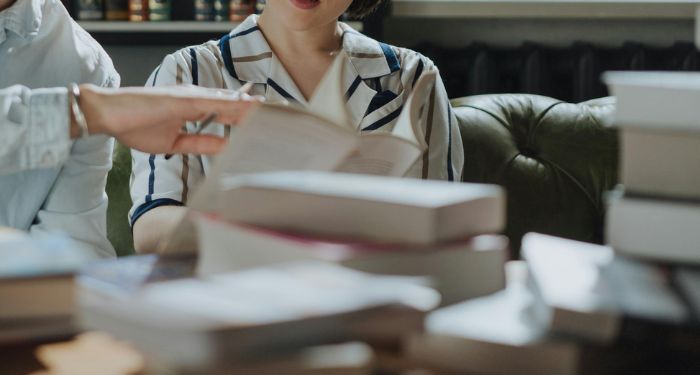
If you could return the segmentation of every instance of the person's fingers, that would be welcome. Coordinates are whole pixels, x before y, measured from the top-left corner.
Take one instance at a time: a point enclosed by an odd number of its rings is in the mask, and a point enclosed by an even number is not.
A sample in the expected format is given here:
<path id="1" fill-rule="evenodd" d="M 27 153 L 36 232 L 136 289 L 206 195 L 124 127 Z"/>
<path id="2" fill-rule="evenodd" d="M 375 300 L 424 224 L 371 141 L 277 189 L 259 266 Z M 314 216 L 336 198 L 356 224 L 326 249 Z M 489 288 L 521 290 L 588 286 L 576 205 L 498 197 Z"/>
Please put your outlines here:
<path id="1" fill-rule="evenodd" d="M 215 154 L 221 152 L 225 146 L 227 142 L 225 138 L 213 135 L 205 134 L 196 135 L 192 134 L 181 134 L 175 141 L 172 148 L 172 153 L 177 154 L 177 153 L 188 154 L 205 154 L 203 155 Z"/>
<path id="2" fill-rule="evenodd" d="M 197 99 L 191 98 L 188 103 L 197 110 L 188 110 L 184 107 L 179 108 L 182 110 L 186 120 L 191 121 L 197 121 L 211 113 L 216 113 L 218 117 L 214 120 L 218 123 L 237 124 L 240 120 L 246 116 L 248 112 L 259 105 L 259 101 L 255 100 L 239 100 L 217 99 Z"/>

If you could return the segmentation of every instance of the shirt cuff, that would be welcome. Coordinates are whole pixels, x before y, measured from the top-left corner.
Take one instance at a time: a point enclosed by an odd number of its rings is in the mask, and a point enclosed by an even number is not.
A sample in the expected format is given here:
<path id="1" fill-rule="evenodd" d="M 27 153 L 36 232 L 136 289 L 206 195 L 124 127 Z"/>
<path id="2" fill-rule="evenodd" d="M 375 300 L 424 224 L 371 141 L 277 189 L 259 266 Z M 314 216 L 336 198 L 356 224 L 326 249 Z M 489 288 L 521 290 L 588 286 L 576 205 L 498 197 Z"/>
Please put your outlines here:
<path id="1" fill-rule="evenodd" d="M 59 166 L 69 157 L 72 144 L 70 137 L 70 115 L 68 105 L 67 89 L 39 89 L 32 91 L 29 103 L 28 133 L 30 141 L 26 157 L 30 168 L 49 168 Z"/>

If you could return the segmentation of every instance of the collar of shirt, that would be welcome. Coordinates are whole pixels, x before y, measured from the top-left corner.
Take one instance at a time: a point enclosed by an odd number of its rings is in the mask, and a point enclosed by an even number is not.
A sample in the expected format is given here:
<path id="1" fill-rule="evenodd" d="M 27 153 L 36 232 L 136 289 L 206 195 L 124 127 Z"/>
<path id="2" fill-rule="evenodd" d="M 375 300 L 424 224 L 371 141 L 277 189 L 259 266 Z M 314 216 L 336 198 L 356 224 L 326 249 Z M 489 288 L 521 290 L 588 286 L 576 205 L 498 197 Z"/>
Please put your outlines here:
<path id="1" fill-rule="evenodd" d="M 219 41 L 219 45 L 226 70 L 239 81 L 265 84 L 272 88 L 265 97 L 270 100 L 287 100 L 306 105 L 307 102 L 272 51 L 257 23 L 258 15 L 252 15 Z M 347 98 L 351 99 L 353 92 L 359 89 L 368 92 L 356 96 L 364 101 L 370 100 L 377 93 L 365 85 L 360 85 L 361 81 L 369 79 L 382 77 L 393 73 L 401 69 L 399 59 L 394 50 L 390 46 L 376 41 L 356 31 L 346 24 L 340 23 L 343 33 L 342 47 L 349 58 L 344 73 L 343 83 Z M 356 105 L 366 108 L 367 103 L 356 103 Z M 352 99 L 348 103 L 353 106 Z"/>
<path id="2" fill-rule="evenodd" d="M 12 32 L 18 36 L 26 42 L 28 42 L 38 34 L 42 20 L 42 13 L 41 9 L 43 0 L 17 0 L 14 4 L 0 13 L 0 43 L 6 40 L 8 31 Z"/>

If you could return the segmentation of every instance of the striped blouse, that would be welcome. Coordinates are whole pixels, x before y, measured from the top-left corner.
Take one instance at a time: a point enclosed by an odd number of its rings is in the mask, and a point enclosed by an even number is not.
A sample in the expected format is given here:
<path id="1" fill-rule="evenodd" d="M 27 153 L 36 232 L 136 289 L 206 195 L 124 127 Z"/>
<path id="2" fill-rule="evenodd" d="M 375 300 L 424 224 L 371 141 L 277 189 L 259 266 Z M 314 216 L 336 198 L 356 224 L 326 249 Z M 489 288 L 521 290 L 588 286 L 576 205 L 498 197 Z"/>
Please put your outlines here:
<path id="1" fill-rule="evenodd" d="M 251 94 L 264 96 L 267 101 L 286 101 L 303 106 L 308 103 L 272 51 L 257 24 L 257 15 L 249 17 L 236 28 L 219 40 L 185 48 L 166 56 L 148 80 L 147 85 L 156 86 L 188 84 L 235 90 L 248 82 L 254 83 Z M 351 121 L 360 133 L 391 131 L 414 84 L 423 72 L 437 70 L 432 61 L 416 52 L 378 42 L 341 23 L 343 34 L 342 47 L 348 56 L 343 83 Z M 212 162 L 209 156 L 176 155 L 167 160 L 162 156 L 132 151 L 133 167 L 131 190 L 133 205 L 129 215 L 132 224 L 145 212 L 161 205 L 185 205 L 192 190 L 205 176 Z M 427 104 L 428 112 L 423 131 L 428 148 L 421 159 L 412 169 L 411 175 L 423 178 L 460 181 L 463 162 L 463 150 L 456 119 L 441 80 L 438 79 Z M 203 132 L 227 136 L 229 129 L 222 126 L 210 126 Z M 187 124 L 187 131 L 196 131 L 196 124 Z"/>

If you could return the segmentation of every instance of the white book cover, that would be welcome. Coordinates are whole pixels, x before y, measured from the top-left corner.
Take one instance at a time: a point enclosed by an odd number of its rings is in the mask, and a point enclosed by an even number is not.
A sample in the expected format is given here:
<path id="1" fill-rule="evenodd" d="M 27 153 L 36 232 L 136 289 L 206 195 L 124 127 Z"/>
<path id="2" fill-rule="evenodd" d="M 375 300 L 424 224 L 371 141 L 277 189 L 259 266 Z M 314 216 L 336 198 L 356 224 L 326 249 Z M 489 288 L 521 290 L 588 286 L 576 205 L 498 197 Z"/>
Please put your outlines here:
<path id="1" fill-rule="evenodd" d="M 293 232 L 358 240 L 367 240 L 413 244 L 431 244 L 480 234 L 501 232 L 505 227 L 506 207 L 505 193 L 502 188 L 495 185 L 447 182 L 351 174 L 297 171 L 260 174 L 233 177 L 221 181 L 220 192 L 210 199 L 215 209 L 208 211 L 220 215 L 227 220 Z"/>
<path id="2" fill-rule="evenodd" d="M 606 234 L 607 240 L 616 251 L 629 256 L 658 261 L 700 264 L 700 203 L 693 202 L 649 199 L 624 196 L 611 200 L 608 210 L 606 225 Z"/>
<path id="3" fill-rule="evenodd" d="M 603 75 L 603 79 L 610 89 L 611 93 L 617 98 L 616 115 L 616 124 L 621 127 L 640 128 L 666 132 L 673 132 L 690 134 L 700 137 L 700 72 L 608 72 Z"/>
<path id="4" fill-rule="evenodd" d="M 619 257 L 608 247 L 534 233 L 529 233 L 524 236 L 522 244 L 522 254 L 528 265 L 541 307 L 535 310 L 541 319 L 552 331 L 569 334 L 594 341 L 609 342 L 617 337 L 624 317 L 628 316 L 673 324 L 681 323 L 688 317 L 687 310 L 667 281 L 662 270 L 653 265 Z"/>
<path id="5" fill-rule="evenodd" d="M 531 307 L 535 302 L 535 297 L 527 284 L 527 266 L 521 262 L 508 262 L 508 285 L 506 289 L 497 293 L 436 310 L 427 316 L 424 333 L 412 335 L 406 341 L 406 351 L 409 358 L 432 369 L 462 373 L 507 374 L 573 374 L 577 372 L 580 353 L 576 343 L 547 338 L 547 330 L 531 314 Z"/>
<path id="6" fill-rule="evenodd" d="M 362 241 L 345 241 L 313 237 L 226 222 L 211 216 L 199 214 L 195 218 L 200 240 L 197 272 L 201 275 L 209 275 L 241 269 L 290 261 L 313 260 L 327 261 L 368 273 L 426 278 L 441 295 L 443 304 L 450 304 L 495 292 L 505 287 L 504 264 L 509 255 L 508 239 L 499 235 L 484 235 L 427 246 L 423 245 L 413 246 Z"/>
<path id="7" fill-rule="evenodd" d="M 621 138 L 621 157 L 620 161 L 621 181 L 627 191 L 652 196 L 675 198 L 700 199 L 700 143 L 700 133 L 695 135 L 676 133 L 667 133 L 648 129 L 634 128 L 622 128 L 620 134 Z"/>

